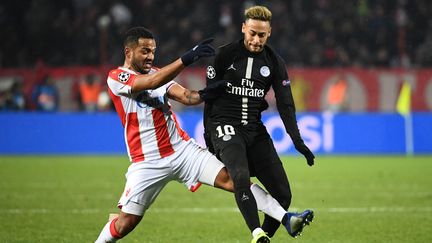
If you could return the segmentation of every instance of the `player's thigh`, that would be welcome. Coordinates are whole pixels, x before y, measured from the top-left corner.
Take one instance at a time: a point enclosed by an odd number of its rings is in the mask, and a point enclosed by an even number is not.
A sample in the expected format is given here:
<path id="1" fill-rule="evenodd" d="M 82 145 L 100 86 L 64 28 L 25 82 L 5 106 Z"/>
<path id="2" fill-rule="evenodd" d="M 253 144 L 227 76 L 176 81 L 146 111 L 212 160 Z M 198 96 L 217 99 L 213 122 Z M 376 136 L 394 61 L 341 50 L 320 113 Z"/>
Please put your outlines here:
<path id="1" fill-rule="evenodd" d="M 163 158 L 156 161 L 147 161 L 134 164 L 130 166 L 126 175 L 126 179 L 127 179 L 124 191 L 119 201 L 119 207 L 126 213 L 142 216 L 154 201 L 161 191 L 171 179 L 172 175 L 171 176 L 172 171 L 170 167 L 169 161 Z"/>
<path id="2" fill-rule="evenodd" d="M 247 159 L 245 145 L 242 139 L 235 141 L 235 138 L 234 141 L 227 142 L 223 142 L 219 153 L 219 157 L 226 167 L 234 180 L 239 177 L 243 178 L 247 178 L 249 180 L 250 175 L 249 170 L 248 160 Z"/>
<path id="3" fill-rule="evenodd" d="M 185 186 L 191 189 L 198 182 L 214 186 L 215 179 L 220 171 L 224 166 L 216 157 L 207 150 L 198 145 L 195 141 L 191 139 L 182 147 L 176 152 L 176 156 L 173 156 L 171 162 L 173 166 L 174 176 L 175 180 L 185 184 Z"/>
<path id="4" fill-rule="evenodd" d="M 291 192 L 289 183 L 288 178 L 283 166 L 282 162 L 279 157 L 271 139 L 267 134 L 261 134 L 255 138 L 253 145 L 248 147 L 248 155 L 250 166 L 254 176 L 261 182 L 273 197 L 282 199 L 286 200 L 291 197 Z"/>
<path id="5" fill-rule="evenodd" d="M 284 196 L 286 197 L 291 195 L 290 185 L 286 174 L 283 167 L 281 163 L 275 163 L 256 171 L 256 178 L 262 183 L 269 193 L 275 197 L 275 195 Z"/>
<path id="6" fill-rule="evenodd" d="M 281 161 L 275 148 L 272 140 L 266 131 L 260 133 L 256 136 L 254 138 L 247 148 L 247 157 L 249 161 L 251 168 L 255 171 L 261 170 L 262 168 L 267 167 L 271 164 L 281 164 Z"/>
<path id="7" fill-rule="evenodd" d="M 212 156 L 209 160 L 204 170 L 199 179 L 200 182 L 219 188 L 232 192 L 234 191 L 234 184 L 232 179 L 227 169 L 221 161 L 219 160 L 214 156 Z M 211 182 L 212 184 L 208 183 Z"/>
<path id="8" fill-rule="evenodd" d="M 248 164 L 246 152 L 246 140 L 243 135 L 243 133 L 233 126 L 229 125 L 213 125 L 212 130 L 210 130 L 212 143 L 214 147 L 215 152 L 217 156 L 225 165 L 229 171 L 233 175 L 240 170 L 248 169 Z"/>
<path id="9" fill-rule="evenodd" d="M 198 145 L 194 140 L 190 140 L 186 145 L 178 151 L 179 156 L 173 162 L 176 179 L 186 185 L 191 191 L 196 184 L 198 182 L 224 189 L 229 191 L 233 191 L 233 184 L 229 174 L 223 163 L 214 155 L 207 150 Z"/>

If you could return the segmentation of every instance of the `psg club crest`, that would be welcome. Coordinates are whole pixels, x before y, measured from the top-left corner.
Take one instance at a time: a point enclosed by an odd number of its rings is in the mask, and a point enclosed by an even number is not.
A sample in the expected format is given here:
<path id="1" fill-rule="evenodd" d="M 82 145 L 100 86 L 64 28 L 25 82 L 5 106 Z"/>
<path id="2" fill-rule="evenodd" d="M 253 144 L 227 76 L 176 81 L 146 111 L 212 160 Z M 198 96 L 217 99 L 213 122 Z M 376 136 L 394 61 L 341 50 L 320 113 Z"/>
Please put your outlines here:
<path id="1" fill-rule="evenodd" d="M 129 80 L 130 76 L 130 74 L 126 72 L 123 72 L 119 74 L 118 77 L 119 81 L 123 82 L 124 83 L 125 83 Z"/>
<path id="2" fill-rule="evenodd" d="M 215 69 L 211 66 L 208 66 L 207 69 L 207 78 L 211 79 L 215 78 L 216 74 L 216 73 Z"/>
<path id="3" fill-rule="evenodd" d="M 270 74 L 270 70 L 268 66 L 262 66 L 260 69 L 260 74 L 264 77 L 268 77 Z"/>

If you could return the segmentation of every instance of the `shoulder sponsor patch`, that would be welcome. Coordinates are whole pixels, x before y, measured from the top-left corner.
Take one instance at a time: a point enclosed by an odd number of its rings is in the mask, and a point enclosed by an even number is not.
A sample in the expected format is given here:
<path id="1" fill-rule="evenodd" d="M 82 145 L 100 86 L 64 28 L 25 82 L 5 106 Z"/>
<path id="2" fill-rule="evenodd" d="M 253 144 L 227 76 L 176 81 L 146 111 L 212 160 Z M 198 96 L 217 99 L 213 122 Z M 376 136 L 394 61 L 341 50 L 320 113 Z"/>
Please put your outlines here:
<path id="1" fill-rule="evenodd" d="M 130 76 L 130 73 L 126 72 L 120 72 L 122 73 L 118 74 L 118 80 L 121 82 L 125 83 L 129 80 Z"/>

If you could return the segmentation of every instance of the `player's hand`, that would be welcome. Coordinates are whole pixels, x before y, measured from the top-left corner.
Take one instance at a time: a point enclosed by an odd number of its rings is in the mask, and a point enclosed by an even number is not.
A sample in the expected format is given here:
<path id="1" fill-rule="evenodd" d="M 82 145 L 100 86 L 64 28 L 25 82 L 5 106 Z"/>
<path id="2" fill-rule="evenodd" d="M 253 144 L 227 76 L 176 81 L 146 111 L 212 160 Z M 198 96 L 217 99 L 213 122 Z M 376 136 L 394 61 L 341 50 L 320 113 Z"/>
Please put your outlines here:
<path id="1" fill-rule="evenodd" d="M 203 89 L 198 91 L 199 95 L 201 99 L 202 100 L 207 102 L 213 100 L 217 98 L 227 89 L 227 85 L 229 81 L 225 80 L 219 80 L 215 82 L 213 82 L 207 86 Z"/>
<path id="2" fill-rule="evenodd" d="M 314 155 L 309 148 L 305 145 L 303 140 L 301 139 L 294 142 L 294 145 L 297 151 L 304 155 L 307 160 L 307 164 L 310 166 L 313 166 L 314 164 L 314 160 L 315 156 Z"/>
<path id="3" fill-rule="evenodd" d="M 205 57 L 214 56 L 215 54 L 215 50 L 210 44 L 213 40 L 213 38 L 209 38 L 200 43 L 190 50 L 181 56 L 181 60 L 185 66 L 187 66 L 195 62 L 201 58 L 201 57 Z"/>

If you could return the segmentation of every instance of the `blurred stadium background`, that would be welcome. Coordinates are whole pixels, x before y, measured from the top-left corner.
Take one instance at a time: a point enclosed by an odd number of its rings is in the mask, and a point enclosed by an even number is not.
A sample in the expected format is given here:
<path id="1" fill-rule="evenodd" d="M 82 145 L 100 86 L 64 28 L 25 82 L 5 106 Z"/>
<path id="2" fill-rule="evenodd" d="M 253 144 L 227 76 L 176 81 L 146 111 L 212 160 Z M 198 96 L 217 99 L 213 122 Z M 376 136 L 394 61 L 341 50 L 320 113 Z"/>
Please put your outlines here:
<path id="1" fill-rule="evenodd" d="M 358 211 L 367 214 L 359 228 L 374 234 L 383 233 L 375 238 L 361 238 L 360 230 L 334 238 L 329 235 L 340 233 L 334 230 L 320 238 L 320 234 L 333 226 L 319 226 L 309 239 L 305 237 L 303 242 L 404 242 L 405 230 L 418 236 L 416 242 L 431 242 L 430 236 L 411 229 L 417 220 L 423 221 L 424 229 L 432 227 L 430 181 L 425 179 L 431 171 L 432 144 L 432 2 L 425 0 L 372 0 L 338 1 L 334 0 L 236 1 L 219 0 L 215 1 L 182 0 L 168 1 L 144 0 L 68 0 L 64 1 L 25 0 L 21 1 L 1 1 L 0 6 L 0 171 L 1 178 L 0 217 L 13 218 L 11 226 L 1 219 L 0 242 L 88 242 L 97 234 L 105 216 L 105 209 L 115 204 L 123 182 L 122 174 L 127 165 L 121 125 L 106 92 L 106 74 L 110 69 L 123 64 L 121 34 L 130 27 L 138 25 L 147 27 L 155 34 L 158 46 L 155 65 L 161 67 L 171 62 L 199 41 L 208 37 L 215 37 L 214 45 L 218 46 L 242 37 L 240 30 L 244 7 L 256 4 L 266 5 L 273 12 L 272 33 L 269 42 L 286 61 L 298 112 L 298 122 L 305 141 L 317 155 L 317 165 L 313 173 L 294 167 L 299 175 L 293 176 L 293 190 L 306 199 L 294 203 L 295 207 L 312 206 L 323 209 L 325 217 L 333 217 L 331 207 L 352 208 L 348 217 L 358 217 Z M 69 220 L 77 217 L 77 225 L 89 220 L 93 225 L 82 228 L 75 225 L 75 230 L 85 232 L 83 238 L 49 238 L 38 233 L 38 223 L 25 220 L 42 215 L 55 218 L 63 211 Z M 284 161 L 302 161 L 294 150 L 275 109 L 274 97 L 271 91 L 267 98 L 271 106 L 263 118 Z M 171 102 L 188 133 L 202 143 L 201 106 L 187 107 Z M 338 197 L 341 201 L 331 204 L 317 206 L 316 201 L 338 192 L 345 193 L 353 179 L 370 189 L 382 183 L 368 201 L 358 204 L 361 209 L 356 212 L 355 201 L 370 191 L 364 189 Z M 69 206 L 75 211 L 68 215 L 68 205 L 50 213 L 51 203 L 42 206 L 43 196 L 61 190 L 77 195 L 81 204 Z M 184 71 L 175 81 L 189 88 L 198 89 L 204 87 L 206 62 L 202 61 Z M 385 227 L 387 220 L 397 220 L 406 210 L 410 213 L 408 225 L 393 225 L 392 231 Z M 63 184 L 63 178 L 73 181 L 89 181 L 83 193 Z M 346 175 L 348 183 L 319 173 L 321 160 L 324 173 L 339 172 Z M 302 194 L 302 190 L 314 194 L 314 185 L 308 181 L 308 176 L 317 176 L 312 182 L 325 186 L 315 197 Z M 378 219 L 377 232 L 367 231 L 368 218 L 378 212 Z M 117 178 L 114 193 L 103 183 L 109 176 Z M 105 189 L 105 195 L 97 195 L 100 204 L 93 202 L 92 192 Z M 373 161 L 355 171 L 349 160 L 361 163 Z M 71 160 L 81 166 L 77 167 L 62 163 L 52 168 L 52 163 Z M 103 167 L 102 172 L 82 164 L 80 160 Z M 171 187 L 169 194 L 188 202 L 190 195 L 178 196 Z M 338 227 L 344 228 L 342 217 L 329 220 Z M 220 242 L 219 238 L 201 238 L 194 242 Z M 153 241 L 158 242 L 179 242 L 175 237 Z M 385 201 L 376 201 L 382 191 L 387 191 Z M 23 193 L 33 206 L 20 203 Z M 356 173 L 374 177 L 370 180 L 356 177 Z M 239 216 L 234 227 L 245 228 Z M 9 176 L 17 171 L 23 172 L 26 177 Z M 56 203 L 65 194 L 52 194 Z M 247 231 L 242 231 L 241 241 L 247 239 Z M 400 193 L 409 194 L 409 198 L 398 198 Z M 122 165 L 120 170 L 114 165 L 118 159 Z M 383 220 L 383 212 L 394 215 Z M 23 231 L 16 231 L 15 226 L 24 225 Z M 405 178 L 404 171 L 415 174 Z M 205 202 L 201 207 L 210 206 L 213 202 Z M 66 169 L 77 173 L 64 174 Z M 84 179 L 79 173 L 89 174 Z M 62 234 L 71 235 L 63 228 Z M 210 231 L 205 237 L 214 237 Z M 33 239 L 29 232 L 39 236 Z M 401 185 L 401 191 L 393 189 Z M 169 200 L 169 195 L 160 200 Z M 43 161 L 32 164 L 32 160 Z"/>

